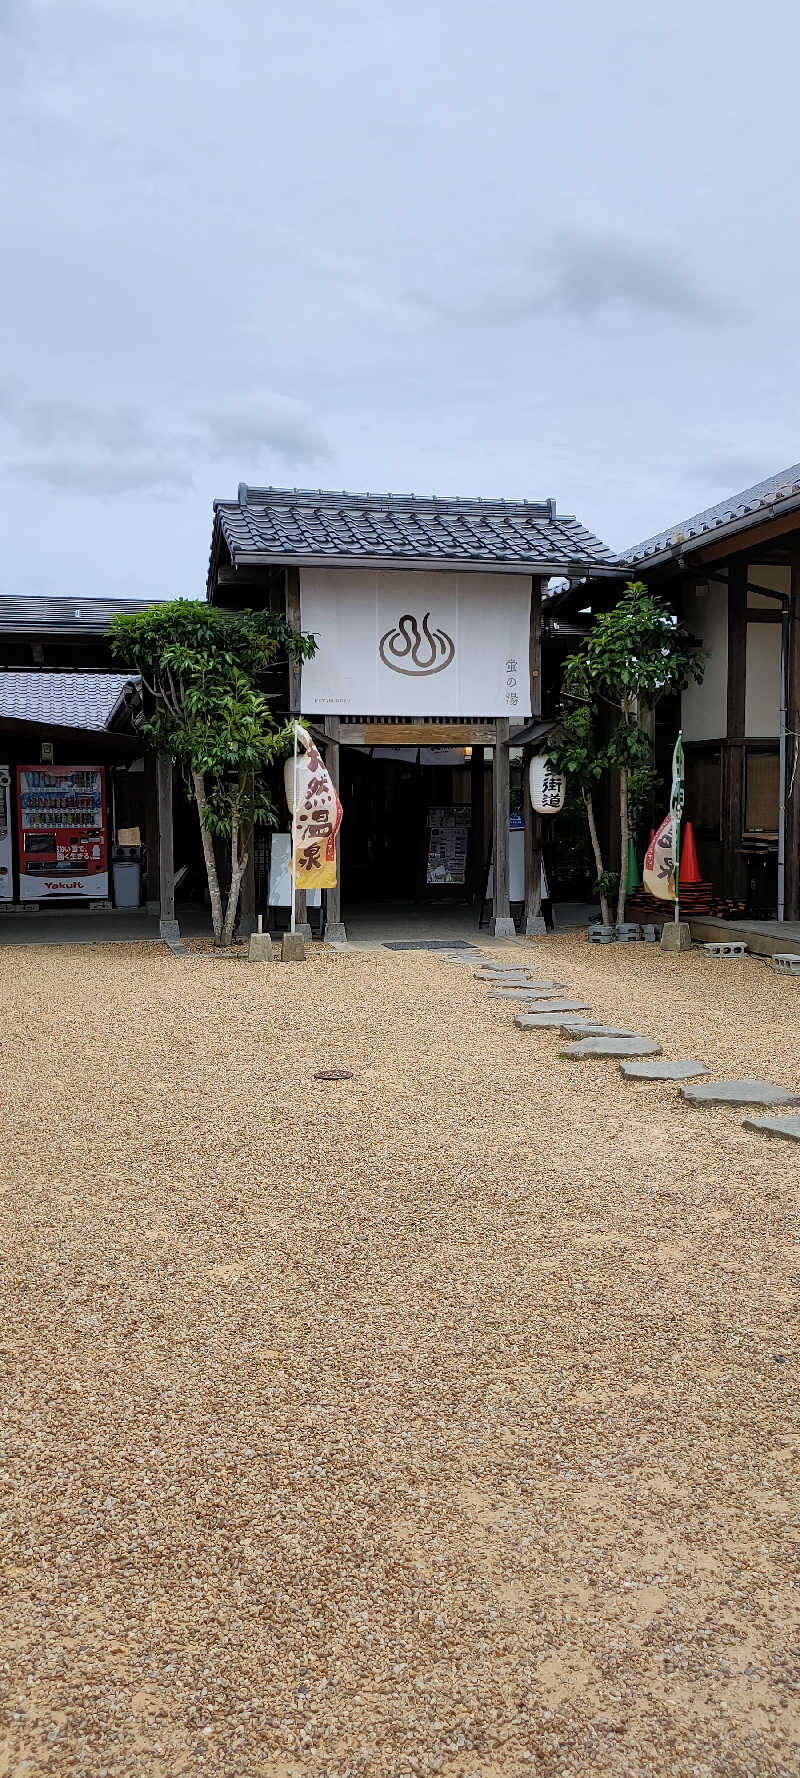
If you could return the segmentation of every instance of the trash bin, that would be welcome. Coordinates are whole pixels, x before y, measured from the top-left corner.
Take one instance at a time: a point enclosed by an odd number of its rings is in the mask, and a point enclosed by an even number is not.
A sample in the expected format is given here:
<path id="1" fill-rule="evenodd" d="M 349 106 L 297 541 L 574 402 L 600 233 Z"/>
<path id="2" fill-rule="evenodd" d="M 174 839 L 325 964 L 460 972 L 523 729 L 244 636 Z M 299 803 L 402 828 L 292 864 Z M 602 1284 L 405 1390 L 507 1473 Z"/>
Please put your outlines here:
<path id="1" fill-rule="evenodd" d="M 141 886 L 141 849 L 137 846 L 117 846 L 114 851 L 112 866 L 115 905 L 119 908 L 135 908 L 139 906 Z"/>

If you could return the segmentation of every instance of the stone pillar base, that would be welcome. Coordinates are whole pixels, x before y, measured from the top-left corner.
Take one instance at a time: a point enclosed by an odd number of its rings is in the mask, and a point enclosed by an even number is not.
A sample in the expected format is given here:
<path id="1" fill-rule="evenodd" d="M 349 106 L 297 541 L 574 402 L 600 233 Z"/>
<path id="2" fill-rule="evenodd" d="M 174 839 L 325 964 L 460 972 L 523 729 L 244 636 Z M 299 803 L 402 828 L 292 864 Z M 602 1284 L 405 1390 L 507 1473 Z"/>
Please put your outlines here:
<path id="1" fill-rule="evenodd" d="M 180 941 L 181 937 L 179 924 L 176 919 L 166 919 L 162 918 L 159 922 L 159 934 L 162 940 L 168 942 Z"/>
<path id="2" fill-rule="evenodd" d="M 305 940 L 297 930 L 294 934 L 290 933 L 284 935 L 282 943 L 282 962 L 306 960 L 306 951 Z"/>
<path id="3" fill-rule="evenodd" d="M 547 931 L 546 923 L 544 917 L 540 915 L 538 916 L 528 915 L 525 921 L 524 932 L 527 937 L 534 936 L 545 935 Z"/>
<path id="4" fill-rule="evenodd" d="M 267 933 L 254 932 L 250 934 L 248 960 L 252 962 L 267 963 L 272 961 L 273 951 L 271 935 Z"/>
<path id="5" fill-rule="evenodd" d="M 661 938 L 661 949 L 670 952 L 677 952 L 690 951 L 692 947 L 691 929 L 688 923 L 682 921 L 677 923 L 672 920 L 664 923 Z"/>
<path id="6" fill-rule="evenodd" d="M 306 942 L 311 943 L 313 936 L 310 922 L 297 922 L 295 930 L 297 934 L 303 937 Z"/>
<path id="7" fill-rule="evenodd" d="M 347 936 L 346 927 L 344 922 L 334 921 L 326 923 L 324 931 L 324 942 L 332 944 L 342 944 L 347 942 Z"/>
<path id="8" fill-rule="evenodd" d="M 493 937 L 498 938 L 516 938 L 517 936 L 514 920 L 510 917 L 493 917 L 490 929 Z"/>

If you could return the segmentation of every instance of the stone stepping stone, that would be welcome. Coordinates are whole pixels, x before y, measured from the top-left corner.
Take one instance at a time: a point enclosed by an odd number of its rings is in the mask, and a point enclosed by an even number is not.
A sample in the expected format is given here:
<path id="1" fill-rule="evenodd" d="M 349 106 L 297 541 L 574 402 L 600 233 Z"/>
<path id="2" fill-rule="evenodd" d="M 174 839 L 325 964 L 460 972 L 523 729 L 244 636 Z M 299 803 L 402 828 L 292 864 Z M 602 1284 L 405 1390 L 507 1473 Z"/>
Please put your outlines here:
<path id="1" fill-rule="evenodd" d="M 501 972 L 490 971 L 480 968 L 474 971 L 475 979 L 498 986 L 523 985 L 532 978 L 532 971 L 523 968 Z"/>
<path id="2" fill-rule="evenodd" d="M 630 1063 L 624 1062 L 620 1064 L 621 1073 L 626 1079 L 679 1081 L 711 1072 L 707 1066 L 696 1060 L 683 1060 Z"/>
<path id="3" fill-rule="evenodd" d="M 562 1018 L 565 1013 L 585 1013 L 587 1009 L 585 1003 L 566 999 L 545 999 L 529 1002 L 527 1013 L 530 1017 L 557 1015 Z"/>
<path id="4" fill-rule="evenodd" d="M 577 1060 L 596 1057 L 618 1058 L 622 1057 L 655 1056 L 661 1054 L 661 1047 L 654 1039 L 644 1036 L 634 1035 L 626 1037 L 597 1036 L 585 1037 L 559 1052 L 562 1059 Z"/>
<path id="5" fill-rule="evenodd" d="M 515 1017 L 515 1024 L 521 1029 L 558 1029 L 564 1033 L 578 1038 L 591 1035 L 624 1036 L 635 1035 L 626 1029 L 609 1028 L 597 1023 L 585 1021 L 577 1016 L 566 1016 L 557 1012 L 544 1012 L 537 1010 L 529 1013 L 518 1013 Z"/>
<path id="6" fill-rule="evenodd" d="M 745 1079 L 741 1080 L 717 1081 L 681 1087 L 682 1096 L 691 1104 L 729 1105 L 800 1106 L 800 1096 L 785 1088 L 763 1080 Z"/>
<path id="7" fill-rule="evenodd" d="M 800 1142 L 800 1116 L 781 1116 L 774 1118 L 751 1117 L 743 1119 L 743 1127 L 775 1137 L 779 1137 Z"/>
<path id="8" fill-rule="evenodd" d="M 530 1000 L 549 995 L 564 989 L 565 983 L 535 981 L 521 987 L 496 987 L 491 989 L 488 997 L 492 999 L 499 998 L 517 1000 Z"/>

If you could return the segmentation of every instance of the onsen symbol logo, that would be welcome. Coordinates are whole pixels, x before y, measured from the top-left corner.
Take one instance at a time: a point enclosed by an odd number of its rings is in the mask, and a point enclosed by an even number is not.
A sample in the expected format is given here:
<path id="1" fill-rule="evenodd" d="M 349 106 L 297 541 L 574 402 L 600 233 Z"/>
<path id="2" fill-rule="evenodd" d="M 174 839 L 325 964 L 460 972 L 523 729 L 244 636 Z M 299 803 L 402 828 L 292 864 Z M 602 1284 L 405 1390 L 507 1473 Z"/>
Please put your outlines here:
<path id="1" fill-rule="evenodd" d="M 424 614 L 421 629 L 412 613 L 403 615 L 396 626 L 386 632 L 379 641 L 379 656 L 386 666 L 399 673 L 411 676 L 423 676 L 438 673 L 445 669 L 453 660 L 455 649 L 453 639 L 443 630 L 429 628 L 430 611 Z"/>

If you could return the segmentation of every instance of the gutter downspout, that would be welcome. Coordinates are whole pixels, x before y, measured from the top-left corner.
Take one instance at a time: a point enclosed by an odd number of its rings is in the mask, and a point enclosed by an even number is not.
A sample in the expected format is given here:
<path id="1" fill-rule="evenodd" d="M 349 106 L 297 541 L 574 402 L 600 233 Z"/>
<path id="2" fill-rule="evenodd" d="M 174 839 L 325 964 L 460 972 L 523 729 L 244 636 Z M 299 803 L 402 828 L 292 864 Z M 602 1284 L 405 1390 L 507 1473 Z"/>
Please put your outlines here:
<path id="1" fill-rule="evenodd" d="M 785 875 L 787 747 L 787 723 L 790 617 L 789 600 L 781 594 L 781 644 L 780 667 L 779 742 L 779 799 L 778 824 L 777 899 L 777 917 L 779 923 L 783 923 L 785 916 Z"/>

